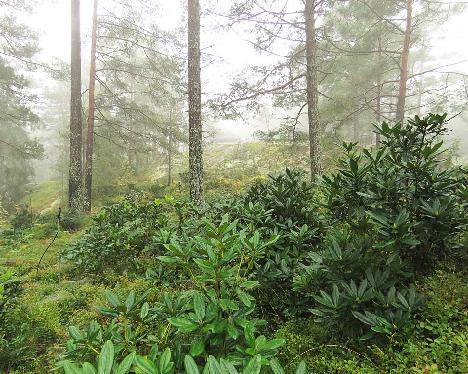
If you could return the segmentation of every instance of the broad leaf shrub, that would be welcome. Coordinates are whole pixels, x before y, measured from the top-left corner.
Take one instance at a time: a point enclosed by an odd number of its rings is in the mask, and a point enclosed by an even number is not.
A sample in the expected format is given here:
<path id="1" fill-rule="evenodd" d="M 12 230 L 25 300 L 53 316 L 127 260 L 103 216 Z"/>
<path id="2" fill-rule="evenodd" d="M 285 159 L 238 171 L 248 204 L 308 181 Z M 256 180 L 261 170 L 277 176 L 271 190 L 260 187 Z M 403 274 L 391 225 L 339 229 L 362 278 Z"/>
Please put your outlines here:
<path id="1" fill-rule="evenodd" d="M 426 309 L 413 283 L 425 272 L 429 272 L 445 258 L 461 252 L 457 245 L 466 227 L 466 201 L 467 173 L 461 168 L 452 168 L 445 162 L 441 139 L 445 116 L 430 115 L 390 127 L 385 124 L 378 128 L 382 139 L 381 148 L 374 150 L 361 150 L 354 144 L 346 144 L 336 172 L 324 177 L 321 187 L 314 189 L 304 181 L 300 172 L 288 170 L 283 174 L 259 182 L 241 196 L 197 207 L 183 201 L 171 199 L 128 198 L 105 210 L 102 217 L 66 255 L 79 266 L 95 273 L 109 266 L 118 271 L 146 267 L 145 279 L 170 292 L 161 292 L 156 301 L 130 291 L 124 298 L 108 293 L 108 306 L 100 309 L 103 318 L 86 329 L 70 327 L 71 338 L 61 365 L 66 372 L 120 371 L 181 373 L 212 372 L 279 373 L 285 371 L 276 363 L 294 361 L 295 357 L 279 356 L 290 348 L 281 335 L 271 338 L 271 325 L 284 323 L 284 315 L 266 307 L 262 295 L 274 303 L 278 288 L 282 290 L 278 310 L 308 318 L 313 315 L 325 341 L 327 334 L 343 342 L 343 335 L 387 343 L 391 349 L 412 349 L 401 338 L 425 317 Z M 346 372 L 373 371 L 373 364 L 367 365 L 347 355 Z M 463 340 L 463 336 L 445 331 L 439 335 L 449 342 Z M 336 359 L 328 368 L 332 371 L 345 370 Z M 439 344 L 428 344 L 422 351 L 439 350 Z M 327 359 L 313 362 L 326 371 Z M 447 344 L 440 341 L 440 355 L 446 355 Z M 435 328 L 432 321 L 426 325 Z"/>
<path id="2" fill-rule="evenodd" d="M 311 202 L 313 195 L 312 186 L 303 179 L 303 172 L 296 170 L 286 169 L 285 172 L 278 175 L 270 175 L 268 180 L 258 182 L 246 192 L 245 201 L 258 203 L 267 210 L 271 211 L 273 218 L 278 222 L 285 222 L 292 220 L 299 226 L 310 223 L 314 217 L 314 212 L 312 207 L 307 204 Z"/>
<path id="3" fill-rule="evenodd" d="M 255 301 L 250 292 L 260 284 L 255 279 L 256 263 L 264 257 L 267 249 L 277 240 L 276 236 L 263 241 L 257 230 L 250 237 L 244 230 L 238 231 L 238 221 L 231 222 L 225 214 L 217 226 L 206 220 L 202 230 L 203 236 L 194 237 L 191 244 L 184 247 L 174 240 L 166 246 L 167 254 L 158 258 L 169 269 L 176 269 L 180 273 L 185 274 L 186 280 L 195 286 L 188 292 L 193 301 L 189 310 L 181 316 L 169 318 L 169 322 L 177 329 L 176 335 L 185 335 L 189 334 L 193 336 L 190 351 L 195 357 L 207 353 L 228 358 L 236 364 L 245 363 L 245 357 L 252 357 L 254 353 L 262 353 L 267 359 L 270 350 L 278 348 L 282 342 L 267 342 L 265 337 L 254 338 L 254 331 L 266 322 L 255 319 L 252 315 L 255 307 Z"/>
<path id="4" fill-rule="evenodd" d="M 166 227 L 168 219 L 161 200 L 156 200 L 140 194 L 134 193 L 125 197 L 120 201 L 103 209 L 93 217 L 93 224 L 77 242 L 65 249 L 62 255 L 63 259 L 70 261 L 77 267 L 86 271 L 99 272 L 107 268 L 112 268 L 116 270 L 134 270 L 137 266 L 136 260 L 147 246 L 152 238 L 160 228 Z"/>
<path id="5" fill-rule="evenodd" d="M 164 294 L 158 302 L 151 304 L 145 300 L 146 294 L 138 297 L 131 291 L 124 301 L 111 292 L 106 295 L 110 306 L 99 310 L 112 321 L 103 327 L 93 321 L 85 331 L 73 326 L 69 328 L 71 339 L 67 346 L 68 350 L 60 364 L 67 373 L 76 370 L 88 370 L 95 362 L 98 369 L 103 360 L 119 371 L 122 364 L 128 371 L 134 366 L 140 370 L 146 366 L 151 373 L 195 373 L 201 370 L 212 372 L 236 372 L 240 370 L 245 373 L 284 373 L 275 356 L 285 340 L 279 339 L 268 339 L 256 332 L 267 322 L 254 318 L 255 300 L 250 291 L 259 286 L 255 279 L 255 262 L 262 258 L 267 250 L 278 238 L 262 241 L 257 231 L 250 237 L 243 231 L 237 231 L 237 221 L 231 222 L 226 214 L 217 226 L 206 220 L 203 224 L 203 236 L 194 237 L 190 246 L 181 246 L 174 237 L 166 246 L 167 254 L 158 257 L 169 273 L 174 270 L 181 274 L 178 282 L 187 286 L 175 296 Z M 305 372 L 305 365 L 299 365 L 297 373 Z M 164 347 L 164 351 L 159 357 L 157 345 Z M 81 367 L 74 364 L 75 360 L 82 363 Z M 96 353 L 102 347 L 101 352 L 96 359 Z M 112 357 L 104 360 L 104 355 Z M 113 363 L 114 357 L 119 363 Z"/>
<path id="6" fill-rule="evenodd" d="M 305 181 L 304 173 L 298 170 L 287 169 L 284 173 L 269 176 L 268 179 L 259 181 L 251 187 L 239 198 L 229 200 L 214 206 L 214 211 L 218 214 L 228 213 L 234 218 L 238 220 L 240 226 L 248 232 L 258 231 L 262 237 L 268 238 L 276 236 L 277 240 L 272 244 L 263 256 L 254 263 L 257 278 L 261 287 L 256 291 L 263 306 L 275 311 L 274 313 L 283 312 L 294 304 L 292 289 L 292 283 L 293 275 L 301 261 L 305 259 L 308 253 L 320 240 L 326 230 L 326 223 L 314 201 L 314 192 L 311 184 Z"/>
<path id="7" fill-rule="evenodd" d="M 416 321 L 405 328 L 403 334 L 397 334 L 384 345 L 352 339 L 343 339 L 339 331 L 335 329 L 329 332 L 326 324 L 316 323 L 310 318 L 289 319 L 282 324 L 275 333 L 276 338 L 284 338 L 287 342 L 280 351 L 279 358 L 281 362 L 290 362 L 295 357 L 305 361 L 310 373 L 403 373 L 466 373 L 468 350 L 466 343 L 468 331 L 468 322 L 466 313 L 468 297 L 468 287 L 466 281 L 466 273 L 452 273 L 445 271 L 438 271 L 434 274 L 417 280 L 415 286 L 418 292 L 424 296 L 425 304 Z"/>
<path id="8" fill-rule="evenodd" d="M 366 247 L 366 243 L 362 241 L 354 243 L 349 238 L 341 243 L 334 241 L 321 252 L 311 252 L 308 264 L 301 269 L 295 279 L 295 288 L 305 296 L 309 309 L 315 316 L 317 322 L 327 325 L 331 330 L 341 332 L 345 335 L 359 336 L 365 339 L 370 338 L 377 334 L 382 334 L 389 337 L 409 323 L 422 304 L 421 299 L 413 289 L 408 289 L 405 284 L 408 275 L 401 259 L 396 255 L 388 257 L 376 255 L 372 247 Z M 317 305 L 313 309 L 309 306 L 313 304 Z"/>
<path id="9" fill-rule="evenodd" d="M 69 361 L 65 361 L 60 364 L 66 374 L 110 373 L 123 374 L 131 373 L 180 374 L 193 374 L 206 373 L 221 374 L 225 373 L 236 374 L 240 373 L 247 374 L 254 374 L 267 373 L 280 374 L 285 372 L 281 365 L 276 359 L 272 359 L 267 366 L 263 361 L 261 355 L 256 355 L 240 368 L 236 368 L 231 362 L 223 358 L 218 359 L 211 355 L 209 355 L 202 365 L 198 364 L 191 355 L 185 355 L 184 359 L 183 368 L 177 369 L 173 360 L 171 351 L 168 347 L 162 352 L 158 351 L 158 347 L 154 346 L 151 350 L 148 355 L 142 356 L 133 352 L 126 356 L 123 360 L 119 361 L 115 360 L 115 348 L 111 340 L 107 340 L 103 345 L 94 364 L 89 362 L 78 364 Z M 294 373 L 297 374 L 307 374 L 307 369 L 305 363 L 300 363 Z"/>
<path id="10" fill-rule="evenodd" d="M 274 176 L 270 176 L 268 181 L 257 183 L 248 190 L 243 200 L 248 204 L 257 204 L 265 211 L 270 213 L 270 219 L 256 226 L 268 236 L 278 235 L 279 239 L 269 251 L 265 259 L 260 276 L 267 281 L 280 281 L 289 283 L 298 264 L 307 253 L 307 248 L 317 243 L 324 230 L 324 223 L 317 211 L 317 207 L 313 204 L 314 196 L 313 186 L 305 181 L 302 171 L 286 169 L 284 173 Z"/>
<path id="11" fill-rule="evenodd" d="M 431 114 L 423 118 L 416 117 L 405 124 L 399 123 L 393 126 L 384 123 L 376 128 L 382 139 L 380 148 L 372 151 L 366 149 L 359 151 L 356 144 L 344 144 L 344 156 L 339 162 L 339 167 L 337 171 L 323 178 L 328 208 L 337 220 L 351 225 L 357 234 L 363 234 L 372 225 L 382 248 L 386 250 L 397 251 L 412 267 L 415 271 L 426 271 L 434 266 L 436 261 L 452 254 L 460 248 L 456 244 L 467 223 L 467 210 L 468 184 L 467 171 L 460 167 L 448 167 L 445 163 L 442 136 L 446 134 L 446 115 Z"/>
<path id="12" fill-rule="evenodd" d="M 381 147 L 375 150 L 359 150 L 355 144 L 344 144 L 344 157 L 339 160 L 338 171 L 322 178 L 326 206 L 332 216 L 335 229 L 330 231 L 318 250 L 312 251 L 295 276 L 295 289 L 306 296 L 307 306 L 315 303 L 315 307 L 309 309 L 316 317 L 317 322 L 324 323 L 347 335 L 356 335 L 365 339 L 380 335 L 391 339 L 409 325 L 422 306 L 421 297 L 409 285 L 414 278 L 414 272 L 424 272 L 436 266 L 438 260 L 459 250 L 456 244 L 467 223 L 466 207 L 467 173 L 463 168 L 450 168 L 443 166 L 442 136 L 445 132 L 445 115 L 432 115 L 422 118 L 416 117 L 405 124 L 397 124 L 392 127 L 385 123 L 377 129 L 382 139 Z"/>
<path id="13" fill-rule="evenodd" d="M 419 291 L 425 296 L 426 306 L 420 315 L 417 322 L 408 327 L 405 335 L 399 336 L 387 347 L 372 347 L 370 354 L 379 365 L 383 372 L 445 373 L 465 373 L 468 362 L 468 347 L 466 343 L 468 335 L 468 320 L 466 312 L 467 308 L 468 287 L 466 281 L 466 273 L 452 273 L 437 271 L 435 273 L 417 282 Z"/>
<path id="14" fill-rule="evenodd" d="M 261 261 L 254 263 L 259 281 L 266 282 L 291 284 L 292 275 L 299 262 L 307 255 L 307 247 L 318 241 L 324 230 L 323 222 L 317 214 L 316 208 L 312 203 L 313 194 L 310 185 L 303 181 L 302 172 L 287 170 L 284 174 L 270 177 L 270 180 L 256 184 L 242 197 L 197 207 L 183 201 L 177 201 L 169 197 L 162 200 L 136 194 L 128 195 L 121 201 L 103 209 L 92 218 L 94 222 L 84 235 L 74 244 L 64 251 L 63 258 L 73 263 L 79 268 L 93 272 L 108 268 L 119 270 L 134 270 L 138 265 L 138 258 L 142 253 L 152 256 L 159 256 L 174 237 L 181 246 L 192 246 L 194 236 L 204 236 L 203 218 L 208 217 L 214 222 L 220 222 L 225 213 L 229 213 L 233 221 L 237 220 L 245 233 L 254 234 L 255 230 L 264 238 L 278 237 Z"/>

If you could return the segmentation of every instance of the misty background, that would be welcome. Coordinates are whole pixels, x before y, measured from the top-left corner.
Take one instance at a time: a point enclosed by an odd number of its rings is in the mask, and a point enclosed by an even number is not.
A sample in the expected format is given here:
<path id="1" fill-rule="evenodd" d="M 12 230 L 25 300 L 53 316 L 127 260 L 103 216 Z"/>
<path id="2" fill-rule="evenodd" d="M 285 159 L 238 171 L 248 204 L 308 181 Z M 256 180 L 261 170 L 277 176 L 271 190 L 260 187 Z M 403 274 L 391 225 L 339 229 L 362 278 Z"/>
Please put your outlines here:
<path id="1" fill-rule="evenodd" d="M 305 134 L 307 130 L 307 114 L 305 110 L 298 113 L 299 104 L 296 97 L 278 99 L 275 95 L 259 95 L 240 109 L 236 109 L 237 115 L 219 110 L 226 98 L 235 96 L 235 82 L 256 82 L 256 73 L 276 64 L 291 48 L 291 41 L 282 40 L 267 51 L 258 47 L 255 31 L 250 22 L 233 22 L 229 15 L 235 2 L 210 0 L 202 2 L 201 32 L 203 121 L 205 142 L 221 151 L 231 152 L 232 146 L 250 142 L 267 141 L 276 142 L 295 120 L 294 131 Z M 68 155 L 67 142 L 69 115 L 69 85 L 67 78 L 70 59 L 70 2 L 65 0 L 45 0 L 31 3 L 30 9 L 19 14 L 19 18 L 37 38 L 38 50 L 31 59 L 37 65 L 28 70 L 24 64 L 15 62 L 19 70 L 30 82 L 28 90 L 36 98 L 26 105 L 39 117 L 37 123 L 26 130 L 44 147 L 43 158 L 31 162 L 35 170 L 30 179 L 34 184 L 48 180 L 66 180 Z M 468 9 L 460 3 L 447 2 L 438 3 L 445 19 L 429 20 L 418 33 L 418 43 L 411 52 L 410 61 L 412 73 L 425 72 L 409 82 L 409 87 L 419 91 L 419 106 L 409 106 L 405 115 L 424 114 L 430 111 L 446 111 L 453 118 L 450 122 L 450 143 L 453 159 L 463 164 L 468 154 L 468 115 L 466 109 L 468 101 L 468 50 L 466 44 Z M 180 132 L 176 148 L 179 153 L 179 173 L 186 165 L 186 142 L 184 132 L 187 128 L 185 75 L 186 9 L 183 0 L 122 2 L 113 0 L 100 0 L 98 14 L 99 20 L 103 21 L 118 17 L 139 17 L 142 25 L 154 30 L 164 45 L 163 49 L 174 55 L 178 71 L 173 78 L 180 79 L 180 90 L 173 97 L 173 106 L 177 106 Z M 165 141 L 139 143 L 143 138 L 156 136 L 150 128 L 131 127 L 133 119 L 126 125 L 112 123 L 98 116 L 96 130 L 98 172 L 97 184 L 115 180 L 133 160 L 152 152 L 154 159 L 140 168 L 148 170 L 154 160 L 154 169 L 166 167 Z M 355 110 L 345 109 L 347 100 L 344 94 L 352 95 L 352 86 L 334 87 L 347 78 L 340 76 L 340 68 L 330 65 L 322 84 L 327 87 L 320 99 L 320 112 L 325 132 L 336 136 L 329 143 L 339 143 L 343 140 L 356 140 L 366 147 L 373 142 L 372 124 L 376 119 L 362 110 L 351 116 L 347 115 Z M 81 5 L 82 64 L 82 82 L 83 104 L 86 100 L 89 75 L 89 66 L 92 8 L 92 0 L 82 0 Z M 331 29 L 343 27 L 329 21 L 340 11 L 331 7 L 317 17 L 318 26 Z M 119 154 L 134 140 L 137 155 L 112 159 L 111 155 Z M 305 159 L 308 151 L 303 147 L 291 152 L 299 159 Z M 302 0 L 287 2 L 290 9 L 301 8 Z M 129 61 L 149 47 L 132 49 L 135 56 L 125 55 Z M 145 92 L 145 81 L 139 77 L 137 91 Z M 97 86 L 97 95 L 106 96 L 102 81 Z M 101 61 L 107 57 L 103 53 L 97 61 L 99 75 Z M 100 26 L 98 37 L 109 31 Z M 338 112 L 335 108 L 341 108 L 341 117 L 327 113 Z M 114 138 L 108 134 L 113 129 L 120 133 Z M 98 43 L 98 55 L 101 46 L 107 45 L 105 39 Z M 347 23 L 346 11 L 339 22 Z M 111 177 L 105 173 L 112 169 L 116 170 Z M 415 5 L 415 14 L 424 12 Z M 166 62 L 161 62 L 163 77 Z M 340 92 L 334 98 L 334 90 L 345 90 Z M 112 60 L 109 49 L 105 53 Z M 155 89 L 154 85 L 148 85 L 147 89 Z M 151 145 L 158 149 L 150 152 Z M 207 160 L 213 159 L 208 151 Z M 395 21 L 402 23 L 402 16 Z M 117 83 L 116 90 L 123 89 Z M 87 118 L 84 109 L 83 122 Z"/>

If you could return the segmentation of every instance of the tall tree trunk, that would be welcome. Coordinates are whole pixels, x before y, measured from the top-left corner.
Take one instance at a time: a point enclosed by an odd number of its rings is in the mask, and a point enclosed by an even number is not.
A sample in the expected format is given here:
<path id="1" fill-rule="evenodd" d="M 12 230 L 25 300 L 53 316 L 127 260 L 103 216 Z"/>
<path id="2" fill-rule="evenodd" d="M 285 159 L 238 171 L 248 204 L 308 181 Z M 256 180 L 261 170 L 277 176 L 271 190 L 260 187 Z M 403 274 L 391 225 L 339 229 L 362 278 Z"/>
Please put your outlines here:
<path id="1" fill-rule="evenodd" d="M 376 107 L 376 119 L 377 125 L 380 125 L 381 119 L 381 110 L 382 88 L 382 75 L 380 70 L 381 68 L 381 55 L 382 47 L 381 42 L 381 38 L 379 35 L 378 40 L 378 52 L 377 56 L 378 60 L 378 66 L 379 72 L 378 70 L 377 84 Z M 381 141 L 379 133 L 376 133 L 375 144 L 376 148 L 380 146 L 380 141 Z"/>
<path id="2" fill-rule="evenodd" d="M 202 137 L 201 106 L 201 99 L 200 58 L 200 7 L 199 0 L 188 0 L 188 95 L 189 117 L 189 187 L 191 200 L 196 204 L 202 203 L 203 198 L 203 160 Z"/>
<path id="3" fill-rule="evenodd" d="M 412 18 L 413 0 L 406 0 L 406 23 L 404 35 L 404 41 L 401 59 L 399 88 L 397 105 L 396 114 L 396 120 L 402 122 L 404 118 L 405 110 L 405 105 L 407 90 L 408 70 L 408 66 L 410 47 L 412 27 Z"/>
<path id="4" fill-rule="evenodd" d="M 71 0 L 71 78 L 70 111 L 70 154 L 69 177 L 69 208 L 76 211 L 81 210 L 82 206 L 82 119 L 81 112 L 82 108 L 81 97 L 81 51 L 80 28 L 80 0 Z"/>
<path id="5" fill-rule="evenodd" d="M 172 183 L 172 148 L 173 134 L 172 113 L 172 109 L 170 112 L 169 126 L 168 153 L 168 185 L 169 187 Z"/>
<path id="6" fill-rule="evenodd" d="M 87 137 L 85 163 L 85 194 L 84 209 L 87 213 L 91 211 L 93 164 L 94 134 L 95 108 L 95 93 L 96 71 L 96 55 L 97 33 L 97 16 L 98 0 L 94 0 L 94 5 L 92 27 L 92 34 L 91 53 L 90 66 L 89 89 L 88 121 L 87 126 Z"/>
<path id="7" fill-rule="evenodd" d="M 320 128 L 318 108 L 318 92 L 317 69 L 317 45 L 316 38 L 315 15 L 315 0 L 306 0 L 305 7 L 306 50 L 306 55 L 307 69 L 306 73 L 308 114 L 310 153 L 310 164 L 311 180 L 315 181 L 320 172 Z"/>

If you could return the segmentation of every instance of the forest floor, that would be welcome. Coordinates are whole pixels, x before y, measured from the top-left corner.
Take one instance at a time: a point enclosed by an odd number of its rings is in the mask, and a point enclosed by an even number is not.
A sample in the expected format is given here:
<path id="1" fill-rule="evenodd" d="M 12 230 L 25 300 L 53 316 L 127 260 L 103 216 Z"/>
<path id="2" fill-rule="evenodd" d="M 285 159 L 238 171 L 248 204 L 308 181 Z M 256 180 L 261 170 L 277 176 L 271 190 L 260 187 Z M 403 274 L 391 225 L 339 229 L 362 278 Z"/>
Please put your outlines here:
<path id="1" fill-rule="evenodd" d="M 45 373 L 51 371 L 68 338 L 67 325 L 85 326 L 93 319 L 100 319 L 97 308 L 105 302 L 104 293 L 110 283 L 116 293 L 123 294 L 131 290 L 144 290 L 151 285 L 145 280 L 129 277 L 124 274 L 116 274 L 110 271 L 100 275 L 101 281 L 96 281 L 73 271 L 69 265 L 59 260 L 61 251 L 80 236 L 89 225 L 89 219 L 85 218 L 79 225 L 79 230 L 60 230 L 59 234 L 44 256 L 38 270 L 39 260 L 55 235 L 55 226 L 48 223 L 42 223 L 38 217 L 33 226 L 13 237 L 0 235 L 0 267 L 13 271 L 21 280 L 22 290 L 15 315 L 9 317 L 9 324 L 21 321 L 18 336 L 28 348 L 12 354 L 11 360 L 17 359 L 24 368 L 13 373 Z M 427 318 L 418 327 L 412 338 L 404 341 L 395 341 L 388 346 L 369 345 L 325 340 L 320 326 L 310 320 L 291 320 L 281 324 L 274 334 L 288 339 L 281 353 L 286 361 L 305 359 L 316 373 L 383 373 L 387 372 L 406 373 L 463 373 L 468 367 L 467 355 L 468 334 L 467 317 L 468 288 L 466 278 L 446 268 L 420 282 L 419 289 L 425 294 L 429 306 Z M 39 212 L 53 214 L 58 204 L 59 184 L 51 182 L 42 184 L 29 198 L 37 218 Z M 463 323 L 450 323 L 454 314 L 463 315 Z M 434 339 L 422 338 L 427 329 L 434 330 Z M 8 226 L 4 222 L 3 230 Z"/>

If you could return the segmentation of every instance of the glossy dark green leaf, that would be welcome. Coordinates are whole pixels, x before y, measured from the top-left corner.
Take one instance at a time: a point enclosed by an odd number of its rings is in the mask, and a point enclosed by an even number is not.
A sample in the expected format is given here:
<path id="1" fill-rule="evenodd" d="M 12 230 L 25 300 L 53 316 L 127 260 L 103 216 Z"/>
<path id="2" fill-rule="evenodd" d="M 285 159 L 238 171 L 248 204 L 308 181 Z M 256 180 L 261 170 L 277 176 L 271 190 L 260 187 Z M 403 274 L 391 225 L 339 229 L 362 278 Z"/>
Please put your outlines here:
<path id="1" fill-rule="evenodd" d="M 204 343 L 202 338 L 197 338 L 191 343 L 190 350 L 190 355 L 194 357 L 196 357 L 202 354 L 203 353 L 205 348 Z"/>
<path id="2" fill-rule="evenodd" d="M 169 373 L 170 369 L 172 368 L 173 364 L 171 361 L 171 350 L 167 347 L 164 352 L 162 354 L 159 359 L 159 372 L 160 374 L 164 374 Z"/>
<path id="3" fill-rule="evenodd" d="M 114 346 L 112 342 L 113 341 L 107 340 L 104 344 L 98 358 L 98 374 L 110 374 L 112 369 L 114 358 Z"/>
<path id="4" fill-rule="evenodd" d="M 198 367 L 192 357 L 188 355 L 186 355 L 184 359 L 184 365 L 186 372 L 186 374 L 199 374 L 199 370 Z"/>
<path id="5" fill-rule="evenodd" d="M 158 371 L 157 366 L 153 362 L 148 359 L 144 357 L 140 356 L 136 355 L 138 356 L 135 356 L 134 362 L 136 366 L 142 373 L 143 374 L 159 374 Z"/>
<path id="6" fill-rule="evenodd" d="M 125 374 L 129 373 L 135 357 L 135 354 L 136 353 L 132 352 L 124 358 L 124 359 L 118 366 L 115 372 L 115 374 Z"/>
<path id="7" fill-rule="evenodd" d="M 243 369 L 243 374 L 259 374 L 262 366 L 262 357 L 261 355 L 257 355 L 251 359 L 244 370 Z"/>
<path id="8" fill-rule="evenodd" d="M 141 319 L 145 319 L 147 316 L 149 312 L 149 305 L 146 301 L 142 306 L 140 313 L 140 317 Z"/>
<path id="9" fill-rule="evenodd" d="M 274 374 L 285 374 L 283 367 L 281 365 L 277 359 L 274 358 L 270 360 L 270 367 L 273 373 Z"/>
<path id="10" fill-rule="evenodd" d="M 193 302 L 194 310 L 198 320 L 201 321 L 205 318 L 205 302 L 203 296 L 198 292 L 193 295 Z"/>
<path id="11" fill-rule="evenodd" d="M 75 340 L 80 341 L 78 340 L 82 340 L 86 337 L 85 336 L 81 331 L 80 329 L 75 326 L 69 326 L 68 328 L 70 336 Z"/>
<path id="12" fill-rule="evenodd" d="M 169 322 L 176 327 L 182 332 L 191 332 L 195 331 L 198 327 L 198 324 L 188 319 L 180 317 L 175 317 L 173 318 L 169 318 Z"/>
<path id="13" fill-rule="evenodd" d="M 125 303 L 127 311 L 127 312 L 131 310 L 133 308 L 135 301 L 135 293 L 132 289 L 129 294 L 127 298 Z"/>
<path id="14" fill-rule="evenodd" d="M 119 298 L 111 291 L 109 290 L 107 290 L 105 294 L 107 299 L 112 306 L 117 307 L 121 305 L 120 302 Z"/>
<path id="15" fill-rule="evenodd" d="M 85 362 L 82 367 L 82 370 L 83 374 L 96 374 L 97 372 L 95 368 L 91 363 L 87 362 Z"/>
<path id="16" fill-rule="evenodd" d="M 75 364 L 70 362 L 68 362 L 64 364 L 63 367 L 65 374 L 83 374 L 83 373 L 82 369 Z"/>

